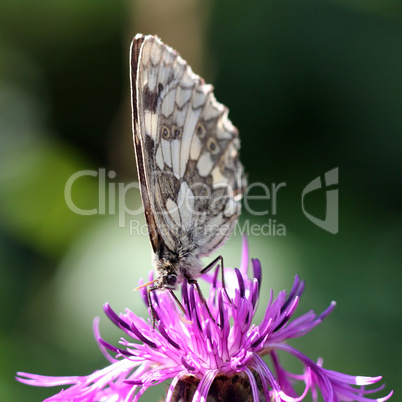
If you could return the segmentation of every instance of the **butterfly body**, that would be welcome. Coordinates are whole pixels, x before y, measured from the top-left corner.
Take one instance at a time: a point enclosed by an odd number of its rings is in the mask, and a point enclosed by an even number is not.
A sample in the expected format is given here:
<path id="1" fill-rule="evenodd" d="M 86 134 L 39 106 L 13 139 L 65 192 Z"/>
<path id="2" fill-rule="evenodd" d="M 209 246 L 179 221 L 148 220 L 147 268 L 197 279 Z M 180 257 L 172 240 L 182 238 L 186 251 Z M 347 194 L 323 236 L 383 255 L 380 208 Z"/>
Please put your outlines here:
<path id="1" fill-rule="evenodd" d="M 183 282 L 184 279 L 191 280 L 196 279 L 200 274 L 203 267 L 200 261 L 200 256 L 196 255 L 194 249 L 185 248 L 179 247 L 179 251 L 173 252 L 167 249 L 163 250 L 158 250 L 153 256 L 153 264 L 158 274 L 159 281 L 155 287 L 162 288 L 168 288 L 175 289 L 178 284 Z"/>
<path id="2" fill-rule="evenodd" d="M 144 36 L 139 34 L 133 40 L 131 50 L 131 80 L 134 142 L 141 193 L 153 254 L 153 263 L 157 273 L 157 279 L 153 289 L 174 289 L 186 279 L 192 282 L 203 273 L 201 258 L 209 255 L 226 240 L 232 231 L 240 210 L 240 202 L 245 186 L 243 168 L 238 158 L 239 140 L 237 130 L 227 117 L 228 109 L 215 100 L 212 86 L 205 83 L 175 51 L 164 44 L 155 36 Z"/>

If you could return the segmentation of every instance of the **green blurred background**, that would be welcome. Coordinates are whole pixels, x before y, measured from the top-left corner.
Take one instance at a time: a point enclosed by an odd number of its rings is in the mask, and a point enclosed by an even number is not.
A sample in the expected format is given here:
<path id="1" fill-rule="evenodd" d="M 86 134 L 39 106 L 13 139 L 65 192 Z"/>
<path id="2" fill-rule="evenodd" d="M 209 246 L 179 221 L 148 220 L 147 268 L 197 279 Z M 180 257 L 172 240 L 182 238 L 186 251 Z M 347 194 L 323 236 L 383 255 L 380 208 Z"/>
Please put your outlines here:
<path id="1" fill-rule="evenodd" d="M 131 234 L 128 225 L 119 228 L 119 214 L 81 216 L 68 209 L 64 197 L 64 187 L 69 177 L 81 169 L 115 171 L 117 176 L 107 183 L 129 183 L 136 180 L 129 100 L 128 54 L 130 41 L 137 32 L 157 34 L 166 43 L 176 48 L 198 73 L 215 86 L 215 96 L 230 108 L 230 118 L 240 131 L 242 143 L 241 157 L 251 183 L 287 183 L 278 193 L 277 214 L 259 217 L 244 215 L 240 221 L 264 224 L 270 217 L 286 227 L 286 236 L 249 236 L 250 254 L 261 259 L 264 269 L 263 289 L 288 290 L 296 273 L 308 282 L 299 312 L 322 311 L 334 298 L 338 306 L 321 326 L 308 335 L 291 343 L 313 359 L 323 356 L 325 367 L 356 375 L 383 375 L 388 390 L 400 390 L 401 360 L 402 160 L 402 3 L 395 0 L 368 0 L 208 1 L 204 0 L 98 1 L 1 1 L 0 13 L 0 400 L 40 401 L 57 390 L 28 387 L 13 380 L 16 370 L 52 375 L 85 375 L 107 364 L 92 338 L 92 317 L 101 316 L 101 333 L 113 344 L 120 335 L 102 314 L 102 304 L 108 300 L 118 312 L 128 307 L 145 316 L 137 293 L 132 292 L 140 276 L 147 277 L 151 249 L 147 236 Z M 339 166 L 339 234 L 333 235 L 313 225 L 301 212 L 301 194 L 304 187 L 316 177 Z M 76 205 L 90 209 L 98 206 L 98 179 L 89 176 L 74 183 L 72 196 Z M 240 264 L 240 236 L 236 235 L 220 251 L 229 267 Z M 325 217 L 325 190 L 306 197 L 306 209 L 315 216 Z M 137 191 L 131 190 L 125 196 L 132 209 L 141 207 Z M 155 401 L 163 392 L 164 386 L 145 394 L 144 400 Z M 254 200 L 255 210 L 271 209 L 271 204 Z"/>

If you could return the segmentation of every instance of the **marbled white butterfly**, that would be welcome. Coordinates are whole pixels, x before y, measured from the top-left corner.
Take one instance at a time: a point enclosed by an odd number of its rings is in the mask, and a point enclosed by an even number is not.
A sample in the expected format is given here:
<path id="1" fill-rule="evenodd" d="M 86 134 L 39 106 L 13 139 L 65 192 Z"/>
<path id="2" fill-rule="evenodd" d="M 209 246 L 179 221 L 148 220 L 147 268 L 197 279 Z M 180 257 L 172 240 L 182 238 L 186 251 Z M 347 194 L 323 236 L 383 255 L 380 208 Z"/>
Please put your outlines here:
<path id="1" fill-rule="evenodd" d="M 154 255 L 153 262 L 158 278 L 146 285 L 155 284 L 148 290 L 163 289 L 173 290 L 186 279 L 191 283 L 198 277 L 215 265 L 220 257 L 203 269 L 200 258 L 211 253 L 227 239 L 233 229 L 240 211 L 240 203 L 246 182 L 238 154 L 239 146 L 238 132 L 228 118 L 228 109 L 215 100 L 212 85 L 207 85 L 173 49 L 165 45 L 155 36 L 137 34 L 133 40 L 130 53 L 134 144 L 143 205 Z"/>

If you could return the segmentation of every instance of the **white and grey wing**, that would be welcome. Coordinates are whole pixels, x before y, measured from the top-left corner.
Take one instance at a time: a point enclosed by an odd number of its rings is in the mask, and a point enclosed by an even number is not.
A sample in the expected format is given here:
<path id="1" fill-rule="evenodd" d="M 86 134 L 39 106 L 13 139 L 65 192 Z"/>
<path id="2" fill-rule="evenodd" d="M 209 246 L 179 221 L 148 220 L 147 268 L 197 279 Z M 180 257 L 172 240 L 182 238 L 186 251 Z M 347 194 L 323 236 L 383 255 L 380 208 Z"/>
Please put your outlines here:
<path id="1" fill-rule="evenodd" d="M 133 42 L 133 47 L 136 40 L 139 50 L 135 73 L 136 87 L 135 100 L 138 114 L 141 110 L 141 116 L 137 118 L 138 126 L 134 131 L 135 142 L 139 142 L 143 168 L 143 180 L 148 188 L 144 208 L 148 205 L 152 212 L 151 223 L 166 246 L 172 250 L 188 247 L 197 249 L 199 255 L 208 255 L 228 237 L 240 212 L 240 201 L 246 184 L 242 166 L 239 160 L 239 139 L 238 132 L 228 118 L 228 109 L 215 100 L 212 86 L 204 83 L 203 79 L 193 73 L 189 65 L 172 49 L 153 36 L 137 36 Z"/>

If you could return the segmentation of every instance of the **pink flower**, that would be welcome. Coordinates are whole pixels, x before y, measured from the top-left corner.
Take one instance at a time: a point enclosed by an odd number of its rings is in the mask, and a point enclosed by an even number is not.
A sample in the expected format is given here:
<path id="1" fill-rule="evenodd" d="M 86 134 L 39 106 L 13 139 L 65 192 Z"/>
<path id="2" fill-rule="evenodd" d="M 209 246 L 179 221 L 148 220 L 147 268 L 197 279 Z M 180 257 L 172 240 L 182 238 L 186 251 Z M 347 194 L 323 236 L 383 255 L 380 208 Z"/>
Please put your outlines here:
<path id="1" fill-rule="evenodd" d="M 182 301 L 186 314 L 173 301 L 169 292 L 151 292 L 156 316 L 156 328 L 152 329 L 151 320 L 138 317 L 128 309 L 124 314 L 117 315 L 107 303 L 104 308 L 107 315 L 124 333 L 125 338 L 121 338 L 119 347 L 112 346 L 100 337 L 96 319 L 94 330 L 100 349 L 112 364 L 87 376 L 61 377 L 51 377 L 19 372 L 17 380 L 26 384 L 38 386 L 71 386 L 44 401 L 83 402 L 136 402 L 149 387 L 167 380 L 171 380 L 165 401 L 206 401 L 208 395 L 220 400 L 242 400 L 299 402 L 310 392 L 314 402 L 320 393 L 326 402 L 351 401 L 386 401 L 391 397 L 392 391 L 385 397 L 370 400 L 366 396 L 381 390 L 384 386 L 369 391 L 363 387 L 380 381 L 382 377 L 365 377 L 348 375 L 322 368 L 322 360 L 316 363 L 286 343 L 290 339 L 304 335 L 320 323 L 335 307 L 334 301 L 319 317 L 312 311 L 292 320 L 305 284 L 296 277 L 289 295 L 283 290 L 275 299 L 271 289 L 271 296 L 262 321 L 258 326 L 252 323 L 258 302 L 261 285 L 261 268 L 259 260 L 252 260 L 253 278 L 247 277 L 248 259 L 247 245 L 244 241 L 241 269 L 225 270 L 227 296 L 216 274 L 202 277 L 212 285 L 206 307 L 194 286 L 184 283 L 182 287 Z M 301 361 L 304 366 L 303 373 L 295 374 L 285 370 L 279 361 L 278 350 L 289 353 Z M 298 396 L 293 385 L 298 382 L 304 383 L 304 391 Z M 273 371 L 261 357 L 266 356 L 271 360 Z M 143 299 L 147 304 L 146 289 L 142 290 Z M 108 355 L 109 349 L 116 357 Z"/>

